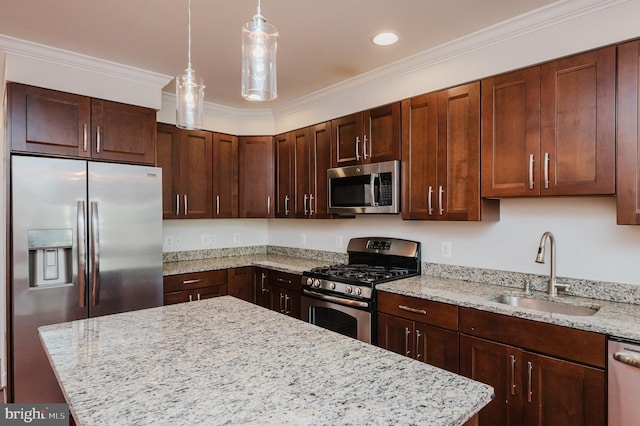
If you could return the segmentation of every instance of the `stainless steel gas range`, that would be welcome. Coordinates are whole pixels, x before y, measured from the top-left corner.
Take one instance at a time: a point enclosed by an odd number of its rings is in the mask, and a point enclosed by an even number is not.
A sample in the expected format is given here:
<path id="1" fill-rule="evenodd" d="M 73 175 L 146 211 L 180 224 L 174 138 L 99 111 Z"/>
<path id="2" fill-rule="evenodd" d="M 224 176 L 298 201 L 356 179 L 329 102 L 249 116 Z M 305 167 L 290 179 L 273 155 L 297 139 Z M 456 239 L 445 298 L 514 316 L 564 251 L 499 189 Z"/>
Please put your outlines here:
<path id="1" fill-rule="evenodd" d="M 421 256 L 420 242 L 392 238 L 374 237 L 351 238 L 347 247 L 348 263 L 318 267 L 303 273 L 302 284 L 302 319 L 308 322 L 369 343 L 375 343 L 376 333 L 376 285 L 381 283 L 413 276 L 420 274 Z"/>

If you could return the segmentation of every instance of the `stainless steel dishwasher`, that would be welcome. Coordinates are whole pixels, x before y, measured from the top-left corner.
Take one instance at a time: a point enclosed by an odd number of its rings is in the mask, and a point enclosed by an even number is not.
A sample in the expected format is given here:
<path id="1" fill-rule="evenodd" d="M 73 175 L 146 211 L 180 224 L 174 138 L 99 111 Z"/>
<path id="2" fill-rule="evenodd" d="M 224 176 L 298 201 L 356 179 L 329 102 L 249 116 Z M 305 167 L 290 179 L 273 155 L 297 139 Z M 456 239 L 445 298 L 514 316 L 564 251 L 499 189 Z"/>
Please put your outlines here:
<path id="1" fill-rule="evenodd" d="M 609 339 L 608 348 L 608 426 L 624 426 L 637 425 L 640 420 L 640 405 L 636 400 L 640 392 L 640 342 L 635 342 L 613 339 Z"/>

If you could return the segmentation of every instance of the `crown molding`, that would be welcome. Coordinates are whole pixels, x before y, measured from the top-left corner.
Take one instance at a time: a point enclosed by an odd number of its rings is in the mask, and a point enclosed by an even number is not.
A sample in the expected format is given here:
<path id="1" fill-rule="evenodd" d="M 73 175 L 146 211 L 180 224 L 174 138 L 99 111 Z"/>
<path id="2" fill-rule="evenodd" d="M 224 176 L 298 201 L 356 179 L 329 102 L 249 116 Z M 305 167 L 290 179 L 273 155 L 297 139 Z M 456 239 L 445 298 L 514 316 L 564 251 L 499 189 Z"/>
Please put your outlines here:
<path id="1" fill-rule="evenodd" d="M 401 79 L 407 76 L 422 72 L 443 63 L 450 62 L 462 57 L 536 33 L 540 32 L 587 15 L 591 15 L 633 0 L 565 0 L 510 19 L 404 59 L 343 81 L 278 107 L 274 108 L 274 116 L 278 119 L 285 116 L 325 105 L 339 97 L 352 96 L 389 81 Z M 531 56 L 530 64 L 540 62 L 540 58 Z"/>

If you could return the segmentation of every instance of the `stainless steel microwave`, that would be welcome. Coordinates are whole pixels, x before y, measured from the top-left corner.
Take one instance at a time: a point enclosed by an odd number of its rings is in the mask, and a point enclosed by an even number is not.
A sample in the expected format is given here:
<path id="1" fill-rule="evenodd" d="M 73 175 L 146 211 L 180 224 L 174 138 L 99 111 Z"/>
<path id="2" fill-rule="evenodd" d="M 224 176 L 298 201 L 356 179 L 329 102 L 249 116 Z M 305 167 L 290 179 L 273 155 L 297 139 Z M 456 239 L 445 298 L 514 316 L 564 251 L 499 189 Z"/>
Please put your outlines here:
<path id="1" fill-rule="evenodd" d="M 372 213 L 395 214 L 400 213 L 400 161 L 391 161 L 327 169 L 328 183 L 329 212 L 336 214 L 351 214 Z"/>

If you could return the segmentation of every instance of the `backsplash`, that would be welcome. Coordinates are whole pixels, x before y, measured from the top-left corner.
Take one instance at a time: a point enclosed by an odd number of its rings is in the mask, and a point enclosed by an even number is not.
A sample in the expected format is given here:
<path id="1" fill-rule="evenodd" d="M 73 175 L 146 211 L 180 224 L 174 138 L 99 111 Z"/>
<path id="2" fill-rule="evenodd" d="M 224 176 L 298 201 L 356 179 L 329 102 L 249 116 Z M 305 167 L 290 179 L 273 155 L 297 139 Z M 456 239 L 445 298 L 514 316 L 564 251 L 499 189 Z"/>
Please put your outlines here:
<path id="1" fill-rule="evenodd" d="M 512 289 L 523 290 L 526 282 L 530 282 L 530 290 L 535 291 L 545 292 L 547 288 L 548 275 L 543 275 L 491 269 L 424 262 L 422 262 L 422 275 L 476 282 L 501 286 Z M 262 255 L 273 255 L 294 257 L 317 260 L 331 264 L 343 263 L 348 262 L 348 253 L 343 253 L 319 250 L 266 245 L 214 249 L 168 252 L 163 253 L 163 263 L 237 256 Z M 560 293 L 569 295 L 593 299 L 640 305 L 640 285 L 636 285 L 592 280 L 558 277 L 558 282 L 570 284 L 570 288 Z"/>

